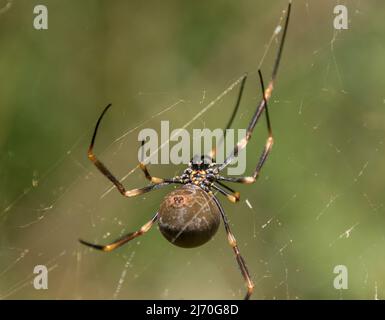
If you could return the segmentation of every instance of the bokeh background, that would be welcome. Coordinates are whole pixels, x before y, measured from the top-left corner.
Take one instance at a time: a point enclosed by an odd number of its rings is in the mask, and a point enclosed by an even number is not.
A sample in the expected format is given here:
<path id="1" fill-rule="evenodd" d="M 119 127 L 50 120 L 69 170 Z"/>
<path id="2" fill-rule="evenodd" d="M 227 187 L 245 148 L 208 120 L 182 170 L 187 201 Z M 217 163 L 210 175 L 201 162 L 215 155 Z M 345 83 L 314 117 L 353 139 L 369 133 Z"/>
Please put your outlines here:
<path id="1" fill-rule="evenodd" d="M 136 168 L 139 130 L 143 128 L 159 129 L 160 120 L 170 120 L 172 128 L 182 127 L 246 70 L 250 75 L 234 128 L 245 128 L 261 95 L 256 74 L 260 61 L 266 80 L 270 74 L 277 46 L 277 38 L 269 42 L 286 9 L 287 1 L 131 1 L 73 0 L 61 1 L 1 0 L 0 37 L 0 299 L 211 299 L 239 299 L 243 297 L 245 287 L 222 226 L 213 240 L 198 249 L 181 249 L 167 242 L 155 227 L 144 236 L 114 252 L 106 254 L 81 246 L 77 241 L 78 237 L 105 244 L 126 232 L 135 230 L 151 217 L 169 189 L 160 190 L 137 198 L 125 199 L 115 190 L 105 194 L 111 185 L 87 160 L 86 152 L 96 120 L 106 103 L 114 103 L 103 124 L 94 150 L 118 177 L 124 177 L 127 188 L 142 186 L 148 183 Z M 241 250 L 256 284 L 254 299 L 381 299 L 385 297 L 384 137 L 385 129 L 385 29 L 383 1 L 332 1 L 294 0 L 286 45 L 270 107 L 275 145 L 258 182 L 251 186 L 236 186 L 242 195 L 241 202 L 235 205 L 222 200 Z M 230 115 L 237 94 L 235 89 L 187 128 L 222 128 Z M 253 169 L 266 137 L 265 124 L 261 121 L 247 150 L 248 170 Z M 349 14 L 349 29 L 336 32 L 333 27 L 333 7 L 345 3 Z M 34 266 L 43 264 L 49 269 L 49 290 L 35 290 L 32 284 Z M 48 30 L 38 31 L 33 28 L 33 7 L 41 3 L 48 7 Z M 345 265 L 349 271 L 348 290 L 336 290 L 333 285 L 335 265 Z M 184 166 L 155 165 L 150 168 L 158 176 L 172 176 Z"/>

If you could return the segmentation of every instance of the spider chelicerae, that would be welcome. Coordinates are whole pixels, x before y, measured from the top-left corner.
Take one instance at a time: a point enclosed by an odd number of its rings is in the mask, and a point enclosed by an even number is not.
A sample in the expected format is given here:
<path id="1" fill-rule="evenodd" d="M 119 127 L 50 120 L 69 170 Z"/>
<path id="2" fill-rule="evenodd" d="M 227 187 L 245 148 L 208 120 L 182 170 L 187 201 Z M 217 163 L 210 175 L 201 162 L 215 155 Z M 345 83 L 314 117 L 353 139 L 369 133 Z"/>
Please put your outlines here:
<path id="1" fill-rule="evenodd" d="M 233 150 L 223 163 L 215 163 L 216 150 L 214 148 L 210 155 L 194 156 L 182 174 L 169 179 L 160 178 L 152 176 L 143 162 L 139 162 L 139 167 L 151 184 L 142 188 L 127 190 L 121 183 L 93 153 L 94 143 L 100 123 L 111 104 L 104 109 L 96 124 L 88 152 L 88 157 L 100 171 L 104 175 L 111 181 L 123 196 L 131 197 L 143 194 L 159 188 L 173 184 L 179 184 L 180 187 L 170 192 L 164 199 L 155 215 L 137 231 L 127 234 L 108 245 L 99 245 L 80 240 L 81 243 L 90 247 L 107 252 L 114 250 L 135 238 L 146 233 L 156 221 L 160 230 L 167 240 L 180 247 L 190 248 L 199 246 L 210 240 L 216 232 L 222 218 L 230 245 L 234 252 L 238 264 L 247 287 L 245 299 L 249 299 L 253 291 L 254 285 L 245 262 L 241 255 L 235 238 L 231 230 L 225 213 L 221 204 L 215 195 L 218 191 L 233 203 L 239 201 L 240 194 L 225 184 L 227 182 L 249 184 L 254 183 L 259 175 L 260 171 L 270 152 L 273 144 L 273 138 L 267 103 L 271 96 L 280 61 L 287 32 L 291 8 L 291 0 L 288 5 L 283 33 L 280 42 L 270 81 L 267 88 L 265 89 L 261 71 L 258 72 L 262 93 L 262 98 L 256 109 L 247 129 L 246 136 L 237 143 Z M 266 143 L 253 174 L 249 176 L 239 177 L 227 177 L 220 174 L 246 146 L 263 111 L 265 112 L 268 134 Z M 247 74 L 242 77 L 238 95 L 234 110 L 226 128 L 227 129 L 231 126 L 239 107 Z"/>

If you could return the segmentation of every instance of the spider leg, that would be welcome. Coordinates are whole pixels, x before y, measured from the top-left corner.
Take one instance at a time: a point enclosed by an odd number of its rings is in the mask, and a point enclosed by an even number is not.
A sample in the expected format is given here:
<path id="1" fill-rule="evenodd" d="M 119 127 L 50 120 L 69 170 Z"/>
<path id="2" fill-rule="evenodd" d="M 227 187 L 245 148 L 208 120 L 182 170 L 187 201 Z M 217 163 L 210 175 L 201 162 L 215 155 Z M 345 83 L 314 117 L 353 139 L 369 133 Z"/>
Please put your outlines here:
<path id="1" fill-rule="evenodd" d="M 234 252 L 235 256 L 243 277 L 246 283 L 247 289 L 247 291 L 244 299 L 247 300 L 249 299 L 253 291 L 254 285 L 253 281 L 251 280 L 249 272 L 245 262 L 242 256 L 241 255 L 235 238 L 231 231 L 227 218 L 223 209 L 221 205 L 216 197 L 212 197 L 218 206 L 225 226 L 225 228 L 227 235 L 228 241 Z"/>
<path id="2" fill-rule="evenodd" d="M 235 182 L 247 184 L 254 183 L 259 175 L 260 171 L 268 156 L 271 150 L 273 143 L 273 137 L 270 119 L 269 117 L 268 106 L 265 95 L 265 91 L 262 74 L 259 69 L 258 71 L 263 94 L 263 98 L 265 102 L 265 110 L 266 120 L 268 132 L 268 137 L 266 143 L 259 160 L 255 169 L 251 176 L 241 177 L 220 177 L 216 178 L 219 180 L 231 182 Z"/>
<path id="3" fill-rule="evenodd" d="M 243 93 L 244 88 L 246 80 L 247 80 L 247 74 L 246 72 L 242 78 L 242 81 L 240 87 L 236 102 L 233 112 L 225 128 L 224 133 L 224 134 L 218 144 L 224 143 L 223 142 L 226 136 L 227 130 L 228 129 L 231 127 L 234 120 L 237 112 L 238 112 L 239 107 Z M 214 148 L 211 150 L 210 155 L 211 159 L 213 159 L 217 156 L 216 155 L 217 150 L 215 145 Z"/>
<path id="4" fill-rule="evenodd" d="M 172 184 L 168 182 L 164 182 L 166 183 L 154 184 L 140 188 L 136 188 L 129 190 L 125 191 L 124 196 L 128 197 L 132 197 L 136 196 L 152 191 L 163 187 Z"/>
<path id="5" fill-rule="evenodd" d="M 235 191 L 231 188 L 230 188 L 223 184 L 219 181 L 216 181 L 217 184 L 221 186 L 222 187 L 220 187 L 214 184 L 210 186 L 219 192 L 225 196 L 226 196 L 227 199 L 233 203 L 238 202 L 240 198 L 240 193 Z M 228 191 L 224 190 L 223 188 L 227 189 Z M 228 190 L 229 191 L 231 192 L 229 194 Z"/>
<path id="6" fill-rule="evenodd" d="M 157 181 L 157 183 L 143 188 L 138 189 L 126 190 L 122 184 L 110 171 L 95 155 L 93 152 L 93 149 L 98 129 L 102 119 L 107 111 L 111 106 L 111 104 L 108 104 L 103 111 L 98 120 L 96 124 L 92 138 L 91 143 L 88 150 L 88 157 L 90 161 L 92 161 L 102 174 L 108 178 L 115 186 L 121 194 L 125 196 L 130 197 L 145 193 L 166 185 L 176 182 L 174 179 L 162 179 L 162 181 Z"/>
<path id="7" fill-rule="evenodd" d="M 105 252 L 109 252 L 114 250 L 125 244 L 130 241 L 142 235 L 148 231 L 156 221 L 158 218 L 158 211 L 153 218 L 145 224 L 138 230 L 134 232 L 130 233 L 127 234 L 111 243 L 107 245 L 103 245 L 93 244 L 79 239 L 79 242 L 85 245 Z"/>
<path id="8" fill-rule="evenodd" d="M 145 142 L 144 139 L 141 143 L 142 152 L 141 159 L 140 164 L 139 162 L 139 167 L 143 172 L 147 180 L 148 180 L 155 184 L 159 184 L 165 182 L 165 181 L 172 182 L 174 182 L 173 181 L 169 179 L 165 179 L 152 176 L 149 172 L 145 163 L 144 162 L 144 151 L 143 146 Z"/>
<path id="9" fill-rule="evenodd" d="M 250 139 L 255 126 L 264 110 L 267 109 L 267 102 L 270 98 L 273 90 L 274 84 L 282 54 L 283 48 L 285 41 L 287 32 L 291 9 L 291 0 L 288 5 L 288 6 L 284 28 L 282 37 L 279 46 L 274 65 L 271 79 L 265 91 L 263 88 L 263 97 L 260 102 L 251 120 L 247 129 L 246 137 L 242 139 L 237 143 L 232 152 L 219 167 L 219 171 L 223 170 L 224 168 L 228 166 L 239 153 L 243 149 L 245 148 L 247 144 Z M 272 142 L 273 142 L 272 138 L 269 138 L 265 147 L 264 152 L 265 156 L 262 155 L 260 161 L 262 166 L 271 148 Z M 260 78 L 261 78 L 261 74 L 258 70 Z"/>

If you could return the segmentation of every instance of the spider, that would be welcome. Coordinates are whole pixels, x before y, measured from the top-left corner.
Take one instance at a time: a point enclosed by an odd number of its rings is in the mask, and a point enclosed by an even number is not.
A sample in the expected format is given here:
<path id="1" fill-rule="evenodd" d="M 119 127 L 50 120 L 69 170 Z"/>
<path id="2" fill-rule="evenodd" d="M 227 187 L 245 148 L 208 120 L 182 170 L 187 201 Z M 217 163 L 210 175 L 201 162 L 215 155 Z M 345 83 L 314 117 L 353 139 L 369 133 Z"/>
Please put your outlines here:
<path id="1" fill-rule="evenodd" d="M 287 32 L 291 8 L 291 2 L 289 2 L 286 15 L 283 33 L 279 45 L 270 81 L 266 90 L 261 71 L 257 70 L 262 91 L 262 98 L 248 126 L 246 136 L 237 143 L 232 151 L 223 163 L 216 163 L 214 157 L 217 150 L 213 149 L 210 155 L 194 156 L 187 167 L 180 176 L 167 179 L 152 176 L 143 162 L 139 162 L 139 167 L 151 184 L 145 187 L 128 190 L 121 183 L 94 154 L 93 149 L 98 129 L 102 119 L 112 104 L 107 105 L 101 114 L 96 124 L 88 151 L 88 157 L 100 171 L 104 175 L 112 182 L 120 193 L 126 197 L 134 197 L 168 185 L 176 184 L 181 186 L 167 194 L 153 218 L 136 231 L 125 235 L 110 244 L 104 245 L 93 244 L 79 239 L 82 244 L 106 252 L 112 251 L 147 232 L 157 222 L 161 232 L 166 239 L 179 247 L 190 248 L 202 245 L 211 239 L 217 231 L 222 217 L 229 244 L 234 252 L 237 262 L 247 287 L 244 299 L 248 300 L 252 294 L 254 285 L 245 262 L 241 255 L 235 238 L 230 228 L 229 223 L 223 208 L 215 194 L 218 192 L 234 203 L 240 200 L 240 194 L 227 186 L 224 182 L 251 184 L 256 181 L 273 145 L 273 138 L 267 102 L 271 96 L 280 61 Z M 251 176 L 233 177 L 227 177 L 220 174 L 247 144 L 258 121 L 264 110 L 265 112 L 268 135 L 267 141 L 254 171 Z M 230 128 L 239 107 L 247 75 L 246 73 L 241 79 L 241 83 L 234 110 L 226 128 Z"/>

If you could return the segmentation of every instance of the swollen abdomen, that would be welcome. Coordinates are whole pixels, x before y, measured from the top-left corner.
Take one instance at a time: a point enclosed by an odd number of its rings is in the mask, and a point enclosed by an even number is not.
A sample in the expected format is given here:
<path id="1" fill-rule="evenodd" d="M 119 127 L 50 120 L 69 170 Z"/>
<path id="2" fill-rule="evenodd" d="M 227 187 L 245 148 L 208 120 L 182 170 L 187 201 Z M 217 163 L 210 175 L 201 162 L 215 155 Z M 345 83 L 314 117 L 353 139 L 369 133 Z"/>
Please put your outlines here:
<path id="1" fill-rule="evenodd" d="M 160 230 L 167 240 L 178 246 L 188 248 L 200 246 L 208 241 L 215 235 L 220 223 L 220 212 L 218 207 L 210 195 L 195 185 L 187 184 L 173 191 L 166 196 L 160 207 L 158 223 Z"/>

